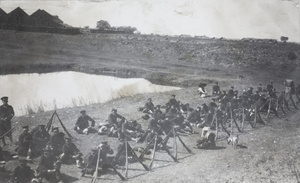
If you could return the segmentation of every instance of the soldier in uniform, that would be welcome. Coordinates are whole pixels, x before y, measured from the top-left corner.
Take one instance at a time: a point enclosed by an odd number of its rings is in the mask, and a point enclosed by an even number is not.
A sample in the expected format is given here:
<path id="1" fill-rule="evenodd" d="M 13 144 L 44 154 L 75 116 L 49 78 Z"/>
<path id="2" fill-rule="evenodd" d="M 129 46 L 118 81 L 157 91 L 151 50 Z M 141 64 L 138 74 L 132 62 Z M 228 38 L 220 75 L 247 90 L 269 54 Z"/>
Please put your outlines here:
<path id="1" fill-rule="evenodd" d="M 60 132 L 59 131 L 58 127 L 54 127 L 56 128 L 53 128 L 53 133 L 50 137 L 49 144 L 53 149 L 53 152 L 55 156 L 57 156 L 61 154 L 62 152 L 62 148 L 65 142 L 64 137 L 65 136 L 64 133 Z"/>
<path id="2" fill-rule="evenodd" d="M 11 177 L 11 183 L 30 183 L 31 181 L 34 177 L 34 171 L 27 165 L 27 161 L 24 159 L 19 159 L 19 166 L 16 167 L 13 171 Z"/>
<path id="3" fill-rule="evenodd" d="M 215 135 L 212 131 L 211 133 L 210 127 L 204 127 L 202 131 L 202 132 L 201 136 L 199 140 L 197 140 L 196 145 L 198 148 L 203 149 L 210 149 L 215 147 L 216 146 L 215 141 Z"/>
<path id="4" fill-rule="evenodd" d="M 152 101 L 152 98 L 148 98 L 148 100 L 145 104 L 143 111 L 145 113 L 152 114 L 154 111 L 154 105 Z"/>
<path id="5" fill-rule="evenodd" d="M 59 182 L 61 179 L 61 174 L 60 170 L 61 164 L 53 154 L 52 149 L 50 149 L 46 147 L 43 151 L 43 155 L 40 157 L 39 162 L 37 169 L 38 177 L 42 178 L 40 179 L 45 179 L 50 182 Z"/>
<path id="6" fill-rule="evenodd" d="M 46 131 L 45 126 L 46 125 L 39 125 L 39 129 L 34 132 L 33 135 L 33 141 L 35 145 L 36 152 L 38 156 L 42 154 L 43 152 L 43 148 L 45 148 L 47 143 L 49 142 L 50 138 L 50 136 L 48 132 Z"/>
<path id="7" fill-rule="evenodd" d="M 14 111 L 12 106 L 8 105 L 8 96 L 7 98 L 6 96 L 1 98 L 3 105 L 0 106 L 0 136 L 1 136 L 10 130 L 11 130 L 11 119 L 12 119 L 14 115 Z M 8 132 L 7 135 L 12 143 L 13 143 L 12 136 L 12 132 Z M 5 138 L 4 136 L 2 139 L 3 145 L 6 145 Z"/>
<path id="8" fill-rule="evenodd" d="M 27 160 L 30 160 L 31 158 L 32 153 L 33 149 L 32 136 L 29 132 L 29 127 L 27 126 L 23 126 L 23 131 L 20 135 L 18 141 L 18 145 L 17 150 L 19 158 L 20 157 L 27 157 Z"/>
<path id="9" fill-rule="evenodd" d="M 110 125 L 110 126 L 119 127 L 121 123 L 122 122 L 126 119 L 125 118 L 117 113 L 117 109 L 112 109 L 112 110 L 108 117 L 108 121 Z M 118 121 L 119 118 L 121 121 Z"/>
<path id="10" fill-rule="evenodd" d="M 176 108 L 180 107 L 177 105 L 179 105 L 178 102 L 175 97 L 177 96 L 173 94 L 171 99 L 170 99 L 168 103 L 166 103 L 167 109 L 166 110 L 166 114 L 172 106 L 176 106 L 174 107 Z"/>
<path id="11" fill-rule="evenodd" d="M 104 172 L 109 168 L 111 163 L 107 156 L 108 154 L 112 155 L 114 152 L 110 147 L 110 146 L 106 141 L 101 143 L 100 144 L 97 148 L 98 149 L 92 149 L 90 153 L 86 156 L 84 160 L 85 168 L 82 172 L 82 176 L 84 176 L 86 174 L 92 174 L 95 172 L 98 158 L 98 152 L 100 148 L 99 162 L 98 167 L 100 167 Z"/>
<path id="12" fill-rule="evenodd" d="M 232 99 L 234 95 L 234 86 L 230 86 L 232 87 L 228 90 L 227 95 L 230 99 Z"/>
<path id="13" fill-rule="evenodd" d="M 63 152 L 60 156 L 60 161 L 63 163 L 67 163 L 74 160 L 76 161 L 76 164 L 78 168 L 81 168 L 82 164 L 82 154 L 78 148 L 76 146 L 71 140 L 71 138 L 67 137 L 65 139 L 65 144 L 63 145 L 62 152 Z"/>
<path id="14" fill-rule="evenodd" d="M 81 134 L 85 132 L 85 134 L 88 134 L 90 130 L 89 129 L 89 121 L 91 121 L 91 127 L 94 127 L 95 126 L 95 122 L 91 117 L 87 115 L 85 110 L 82 110 L 81 112 L 80 110 L 81 116 L 77 119 L 74 129 L 77 133 Z"/>
<path id="15" fill-rule="evenodd" d="M 219 87 L 218 82 L 215 82 L 215 84 L 212 88 L 212 95 L 220 95 L 221 94 L 220 85 Z"/>

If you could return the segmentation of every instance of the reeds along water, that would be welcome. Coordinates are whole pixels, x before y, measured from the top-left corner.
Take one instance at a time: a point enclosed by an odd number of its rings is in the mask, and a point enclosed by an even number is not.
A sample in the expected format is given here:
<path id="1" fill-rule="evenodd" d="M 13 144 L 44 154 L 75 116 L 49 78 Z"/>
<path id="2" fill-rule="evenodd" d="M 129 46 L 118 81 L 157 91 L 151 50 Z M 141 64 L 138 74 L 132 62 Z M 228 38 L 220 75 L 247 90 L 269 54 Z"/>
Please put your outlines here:
<path id="1" fill-rule="evenodd" d="M 83 73 L 68 71 L 70 72 L 63 72 L 40 74 L 17 74 L 0 76 L 0 81 L 1 85 L 0 96 L 9 96 L 9 104 L 13 106 L 17 116 L 19 116 L 44 111 L 52 110 L 58 108 L 81 106 L 97 103 L 103 103 L 113 99 L 145 93 L 163 92 L 181 89 L 177 87 L 155 85 L 144 79 L 125 79 L 107 76 L 92 75 Z"/>

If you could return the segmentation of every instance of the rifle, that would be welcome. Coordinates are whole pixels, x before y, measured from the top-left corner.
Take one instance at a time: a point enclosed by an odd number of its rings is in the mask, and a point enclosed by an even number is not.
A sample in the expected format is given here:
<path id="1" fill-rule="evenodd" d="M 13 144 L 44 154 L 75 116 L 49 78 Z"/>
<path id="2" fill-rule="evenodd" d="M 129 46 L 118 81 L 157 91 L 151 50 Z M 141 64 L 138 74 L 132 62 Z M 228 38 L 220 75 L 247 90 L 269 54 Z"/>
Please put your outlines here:
<path id="1" fill-rule="evenodd" d="M 95 171 L 94 173 L 93 176 L 91 183 L 95 183 L 98 176 L 98 171 L 100 156 L 100 147 L 98 150 L 98 155 L 97 159 L 98 157 Z"/>
<path id="2" fill-rule="evenodd" d="M 116 174 L 120 177 L 122 181 L 125 181 L 126 179 L 123 175 L 118 172 L 113 164 L 110 164 L 110 166 Z"/>
<path id="3" fill-rule="evenodd" d="M 16 124 L 16 125 L 12 128 L 6 132 L 1 136 L 0 137 L 1 140 L 3 138 L 14 129 L 17 127 L 18 123 L 17 121 Z"/>
<path id="4" fill-rule="evenodd" d="M 157 136 L 156 134 L 155 139 L 153 151 L 152 159 L 150 163 L 149 168 L 151 169 L 153 164 L 156 150 L 157 142 Z"/>

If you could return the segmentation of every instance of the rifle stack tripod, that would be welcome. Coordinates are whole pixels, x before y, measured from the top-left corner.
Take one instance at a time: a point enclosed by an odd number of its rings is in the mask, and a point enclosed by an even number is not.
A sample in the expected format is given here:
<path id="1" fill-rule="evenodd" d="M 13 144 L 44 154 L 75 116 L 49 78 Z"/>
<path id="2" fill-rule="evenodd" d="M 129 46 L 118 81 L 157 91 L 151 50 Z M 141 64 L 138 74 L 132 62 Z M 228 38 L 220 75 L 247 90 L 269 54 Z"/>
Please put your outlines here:
<path id="1" fill-rule="evenodd" d="M 152 168 L 153 164 L 155 160 L 155 156 L 156 152 L 159 148 L 167 152 L 168 155 L 176 162 L 178 162 L 177 155 L 178 154 L 177 149 L 177 138 L 181 143 L 186 150 L 190 153 L 192 153 L 192 152 L 186 145 L 183 141 L 180 136 L 177 132 L 175 128 L 172 128 L 166 136 L 161 142 L 158 142 L 158 134 L 156 134 L 153 138 L 148 144 L 142 153 L 138 156 L 137 155 L 127 140 L 124 141 L 112 162 L 110 166 L 114 171 L 119 176 L 122 181 L 128 180 L 128 169 L 129 171 L 128 164 L 129 164 L 128 160 L 128 156 L 130 155 L 140 163 L 146 171 L 150 171 Z M 120 156 L 125 154 L 125 175 L 123 175 L 117 171 L 114 165 L 117 160 Z M 144 157 L 144 156 L 152 147 L 153 149 L 152 156 L 150 164 L 147 167 L 147 165 L 143 163 Z M 171 136 L 172 137 L 174 138 L 173 145 L 173 147 L 175 151 L 174 156 L 168 148 L 166 144 Z M 95 182 L 98 176 L 97 170 L 98 168 L 97 166 L 95 172 L 93 176 L 92 183 L 96 183 Z M 100 153 L 100 149 L 99 152 L 97 153 Z M 99 155 L 98 158 L 99 160 Z"/>

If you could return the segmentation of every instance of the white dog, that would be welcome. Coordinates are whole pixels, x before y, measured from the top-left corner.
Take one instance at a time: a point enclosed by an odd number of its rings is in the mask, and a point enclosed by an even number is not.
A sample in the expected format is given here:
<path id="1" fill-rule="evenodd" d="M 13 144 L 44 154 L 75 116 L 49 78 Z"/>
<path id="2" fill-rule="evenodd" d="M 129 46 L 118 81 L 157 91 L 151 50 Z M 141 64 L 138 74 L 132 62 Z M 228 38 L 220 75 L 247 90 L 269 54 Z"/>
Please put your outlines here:
<path id="1" fill-rule="evenodd" d="M 232 145 L 234 149 L 236 149 L 238 144 L 239 137 L 240 136 L 236 135 L 231 134 L 227 141 L 228 143 L 228 144 Z"/>

